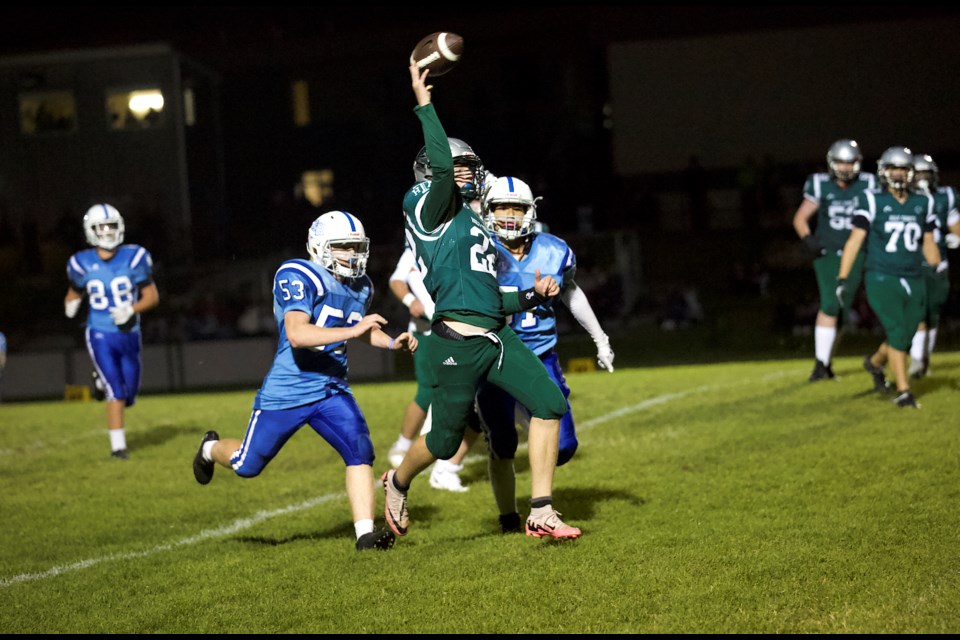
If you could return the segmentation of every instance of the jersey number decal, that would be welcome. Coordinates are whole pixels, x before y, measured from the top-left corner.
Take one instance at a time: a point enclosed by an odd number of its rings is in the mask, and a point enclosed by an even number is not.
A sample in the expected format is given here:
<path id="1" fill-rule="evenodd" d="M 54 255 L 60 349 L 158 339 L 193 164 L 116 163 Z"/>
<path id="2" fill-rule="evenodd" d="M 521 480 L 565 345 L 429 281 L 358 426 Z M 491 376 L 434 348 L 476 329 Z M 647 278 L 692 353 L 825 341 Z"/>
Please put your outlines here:
<path id="1" fill-rule="evenodd" d="M 490 240 L 486 231 L 476 226 L 472 226 L 470 231 L 471 235 L 479 236 L 483 242 L 471 246 L 470 250 L 471 258 L 470 265 L 472 270 L 487 273 L 495 278 L 497 276 L 495 264 L 496 257 L 495 252 L 487 253 L 490 248 Z"/>
<path id="2" fill-rule="evenodd" d="M 886 252 L 891 253 L 897 252 L 898 248 L 898 241 L 901 236 L 903 237 L 903 243 L 906 249 L 911 252 L 916 252 L 919 246 L 919 241 L 922 235 L 922 231 L 919 225 L 914 222 L 892 221 L 886 221 L 884 227 L 884 232 L 891 235 L 885 247 Z"/>
<path id="3" fill-rule="evenodd" d="M 89 302 L 92 309 L 103 311 L 111 306 L 111 299 L 115 306 L 123 306 L 134 303 L 133 286 L 129 277 L 124 275 L 110 280 L 110 290 L 109 295 L 103 280 L 90 280 L 87 284 L 87 291 L 89 295 Z"/>
<path id="4" fill-rule="evenodd" d="M 327 305 L 323 305 L 319 316 L 315 324 L 320 327 L 325 327 L 327 319 L 331 317 L 340 318 L 344 318 L 344 311 Z M 343 354 L 347 342 L 343 342 L 335 343 L 322 346 L 310 347 L 314 351 L 322 351 L 329 349 L 338 354 Z M 345 326 L 352 326 L 358 323 L 362 318 L 360 314 L 354 311 L 348 317 Z"/>
<path id="5" fill-rule="evenodd" d="M 852 207 L 846 204 L 840 203 L 831 203 L 828 208 L 829 224 L 832 229 L 839 230 L 852 230 Z"/>
<path id="6" fill-rule="evenodd" d="M 288 300 L 292 299 L 297 300 L 302 300 L 304 297 L 304 286 L 303 282 L 296 280 L 291 281 L 284 279 L 276 281 L 279 289 L 280 289 L 283 300 Z M 292 292 L 287 286 L 288 282 L 292 284 L 296 290 Z"/>

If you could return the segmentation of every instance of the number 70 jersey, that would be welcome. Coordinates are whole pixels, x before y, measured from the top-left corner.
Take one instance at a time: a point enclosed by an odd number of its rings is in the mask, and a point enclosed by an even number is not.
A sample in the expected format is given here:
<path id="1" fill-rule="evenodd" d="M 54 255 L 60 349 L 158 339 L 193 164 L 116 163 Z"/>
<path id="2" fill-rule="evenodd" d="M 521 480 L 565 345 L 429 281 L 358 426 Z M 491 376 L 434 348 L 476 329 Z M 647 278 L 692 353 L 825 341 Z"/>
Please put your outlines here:
<path id="1" fill-rule="evenodd" d="M 922 275 L 924 233 L 936 229 L 938 224 L 934 209 L 934 199 L 928 195 L 911 192 L 902 204 L 890 192 L 873 190 L 860 195 L 856 209 L 856 216 L 864 218 L 870 224 L 867 232 L 865 269 L 900 277 L 916 277 Z"/>

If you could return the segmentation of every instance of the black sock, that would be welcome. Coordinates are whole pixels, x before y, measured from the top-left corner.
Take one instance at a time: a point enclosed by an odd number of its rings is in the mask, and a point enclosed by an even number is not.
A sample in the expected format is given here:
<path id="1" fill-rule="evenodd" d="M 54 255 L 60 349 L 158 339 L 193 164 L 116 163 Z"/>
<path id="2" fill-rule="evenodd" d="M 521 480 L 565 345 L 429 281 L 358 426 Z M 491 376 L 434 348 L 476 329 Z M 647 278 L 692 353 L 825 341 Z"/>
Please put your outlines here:
<path id="1" fill-rule="evenodd" d="M 397 480 L 397 476 L 395 473 L 392 477 L 392 482 L 395 488 L 402 493 L 406 494 L 409 488 L 409 485 L 404 486 L 400 484 L 401 483 Z"/>
<path id="2" fill-rule="evenodd" d="M 552 504 L 552 496 L 546 496 L 548 497 L 532 498 L 530 503 L 532 508 L 539 508 L 553 505 Z"/>

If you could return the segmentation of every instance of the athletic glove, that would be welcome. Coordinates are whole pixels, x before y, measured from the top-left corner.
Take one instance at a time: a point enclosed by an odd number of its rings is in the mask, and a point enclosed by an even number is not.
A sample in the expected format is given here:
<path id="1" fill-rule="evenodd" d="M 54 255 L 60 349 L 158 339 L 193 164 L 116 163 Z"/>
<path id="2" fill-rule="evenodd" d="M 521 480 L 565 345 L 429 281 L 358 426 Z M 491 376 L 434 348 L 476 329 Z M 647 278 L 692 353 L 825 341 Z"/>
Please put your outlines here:
<path id="1" fill-rule="evenodd" d="M 802 240 L 809 250 L 817 257 L 823 256 L 826 252 L 820 242 L 814 234 L 807 234 Z"/>
<path id="2" fill-rule="evenodd" d="M 844 278 L 838 278 L 836 287 L 835 291 L 836 297 L 838 301 L 841 308 L 845 308 L 845 299 L 847 291 L 847 280 Z"/>
<path id="3" fill-rule="evenodd" d="M 604 333 L 600 339 L 595 341 L 597 348 L 597 362 L 600 367 L 612 373 L 614 370 L 613 363 L 615 355 L 610 346 L 608 335 L 607 337 Z"/>
<path id="4" fill-rule="evenodd" d="M 942 260 L 935 268 L 935 276 L 942 280 L 946 280 L 948 277 L 948 263 L 946 260 Z"/>
<path id="5" fill-rule="evenodd" d="M 110 314 L 114 322 L 117 326 L 121 326 L 127 323 L 134 314 L 132 305 L 127 304 L 115 307 L 110 310 Z"/>
<path id="6" fill-rule="evenodd" d="M 960 236 L 952 233 L 948 233 L 945 237 L 946 245 L 949 249 L 955 249 L 960 248 Z"/>
<path id="7" fill-rule="evenodd" d="M 82 298 L 78 298 L 65 302 L 65 314 L 67 318 L 73 318 L 76 316 L 82 301 Z"/>

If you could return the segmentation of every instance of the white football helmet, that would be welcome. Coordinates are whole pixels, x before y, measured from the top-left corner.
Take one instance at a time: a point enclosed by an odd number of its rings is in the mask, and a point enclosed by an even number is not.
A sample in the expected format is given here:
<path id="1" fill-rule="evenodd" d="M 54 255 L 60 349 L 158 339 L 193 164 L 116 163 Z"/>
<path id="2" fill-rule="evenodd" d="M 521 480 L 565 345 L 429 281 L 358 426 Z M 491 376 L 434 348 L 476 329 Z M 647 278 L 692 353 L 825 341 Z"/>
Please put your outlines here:
<path id="1" fill-rule="evenodd" d="M 473 174 L 474 181 L 461 187 L 461 194 L 466 202 L 481 197 L 484 191 L 484 181 L 486 174 L 482 161 L 468 144 L 459 138 L 447 138 L 455 166 L 459 164 L 469 166 Z M 413 164 L 414 175 L 417 182 L 421 182 L 432 178 L 432 169 L 425 145 L 418 153 Z"/>
<path id="2" fill-rule="evenodd" d="M 125 228 L 124 220 L 117 209 L 107 203 L 100 203 L 89 208 L 83 219 L 83 224 L 87 242 L 92 246 L 111 251 L 123 243 Z"/>
<path id="3" fill-rule="evenodd" d="M 936 190 L 939 185 L 939 173 L 937 164 L 929 154 L 914 154 L 914 187 L 921 192 L 929 193 Z"/>
<path id="4" fill-rule="evenodd" d="M 894 146 L 885 150 L 878 161 L 878 178 L 882 188 L 890 187 L 897 191 L 905 191 L 912 183 L 915 172 L 914 165 L 914 156 L 909 148 L 898 146 Z M 902 179 L 891 180 L 889 173 L 892 168 L 906 168 L 906 174 Z"/>
<path id="5" fill-rule="evenodd" d="M 829 172 L 832 177 L 843 182 L 851 182 L 858 178 L 861 168 L 861 164 L 863 157 L 859 146 L 856 141 L 849 139 L 842 139 L 833 143 L 829 149 L 826 156 Z M 839 170 L 836 166 L 837 162 L 852 163 L 853 165 L 852 169 L 848 171 Z"/>
<path id="6" fill-rule="evenodd" d="M 503 176 L 495 179 L 486 192 L 483 203 L 484 222 L 487 228 L 505 240 L 511 240 L 528 235 L 533 232 L 536 219 L 536 203 L 541 198 L 534 198 L 530 187 L 523 181 L 517 178 L 509 176 Z M 519 204 L 523 210 L 522 215 L 503 216 L 495 217 L 494 212 L 498 204 Z"/>
<path id="7" fill-rule="evenodd" d="M 307 249 L 312 262 L 322 266 L 335 275 L 350 278 L 364 276 L 369 255 L 369 242 L 362 224 L 358 218 L 344 211 L 330 211 L 319 216 L 312 224 L 308 233 Z"/>

